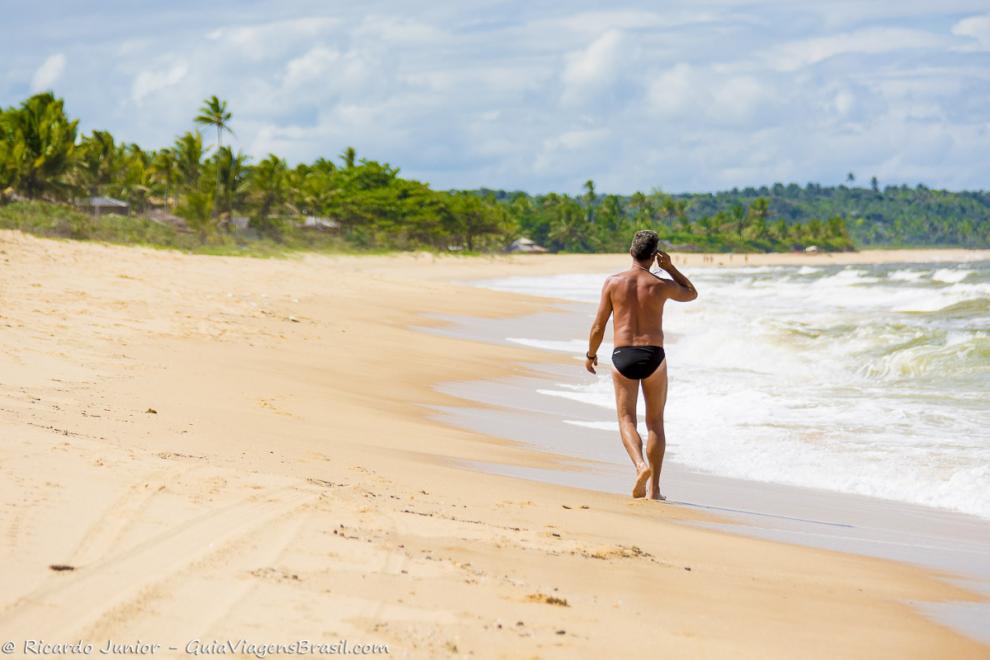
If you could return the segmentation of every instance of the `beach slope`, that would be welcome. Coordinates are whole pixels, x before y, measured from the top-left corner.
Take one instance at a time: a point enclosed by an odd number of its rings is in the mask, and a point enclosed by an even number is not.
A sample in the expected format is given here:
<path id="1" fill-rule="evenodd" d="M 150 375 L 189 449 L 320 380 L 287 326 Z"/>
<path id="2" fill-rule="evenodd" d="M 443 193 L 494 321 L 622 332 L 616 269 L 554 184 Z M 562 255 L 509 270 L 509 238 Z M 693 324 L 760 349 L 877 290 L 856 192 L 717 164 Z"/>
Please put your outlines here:
<path id="1" fill-rule="evenodd" d="M 604 257 L 440 258 L 428 255 L 240 259 L 46 240 L 0 231 L 0 579 L 0 638 L 14 641 L 160 643 L 163 655 L 183 655 L 190 645 L 242 640 L 259 645 L 288 642 L 385 644 L 398 656 L 560 657 L 591 653 L 682 657 L 985 658 L 989 649 L 921 616 L 908 602 L 974 599 L 972 595 L 920 569 L 895 563 L 737 536 L 689 525 L 703 513 L 629 498 L 473 472 L 456 466 L 461 460 L 574 469 L 567 457 L 537 453 L 521 445 L 439 424 L 428 406 L 461 403 L 432 389 L 437 383 L 526 373 L 522 363 L 573 360 L 536 350 L 451 339 L 415 329 L 438 322 L 428 315 L 461 314 L 489 318 L 545 311 L 548 301 L 457 284 L 472 277 L 608 270 Z"/>

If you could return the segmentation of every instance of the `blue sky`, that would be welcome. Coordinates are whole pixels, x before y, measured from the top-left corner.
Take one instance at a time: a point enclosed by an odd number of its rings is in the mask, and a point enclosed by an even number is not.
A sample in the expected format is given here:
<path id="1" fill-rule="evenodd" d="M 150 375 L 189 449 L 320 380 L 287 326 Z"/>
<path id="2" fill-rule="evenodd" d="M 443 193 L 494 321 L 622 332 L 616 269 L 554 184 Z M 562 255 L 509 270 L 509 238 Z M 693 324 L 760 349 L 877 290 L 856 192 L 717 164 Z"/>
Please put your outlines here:
<path id="1" fill-rule="evenodd" d="M 917 183 L 954 189 L 990 189 L 990 12 L 987 1 L 805 2 L 361 2 L 292 1 L 272 2 L 54 2 L 9 6 L 0 33 L 0 105 L 13 105 L 36 90 L 53 89 L 86 131 L 104 127 L 122 139 L 157 149 L 190 127 L 201 99 L 214 93 L 230 101 L 237 146 L 258 159 L 273 151 L 293 162 L 338 154 L 353 145 L 360 156 L 387 161 L 437 188 L 495 188 L 574 192 L 590 177 L 603 192 L 629 193 L 635 190 L 704 191 L 781 182 L 836 184 L 851 170 L 864 183 L 875 174 L 883 184 Z"/>

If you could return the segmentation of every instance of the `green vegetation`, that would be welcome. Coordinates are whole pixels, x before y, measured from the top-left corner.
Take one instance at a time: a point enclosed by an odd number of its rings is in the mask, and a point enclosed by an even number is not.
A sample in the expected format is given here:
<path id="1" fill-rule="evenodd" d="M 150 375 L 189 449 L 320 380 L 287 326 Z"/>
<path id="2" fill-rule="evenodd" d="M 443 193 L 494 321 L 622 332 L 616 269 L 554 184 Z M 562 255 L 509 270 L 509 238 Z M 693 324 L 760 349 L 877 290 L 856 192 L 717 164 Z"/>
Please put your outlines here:
<path id="1" fill-rule="evenodd" d="M 392 249 L 426 249 L 486 252 L 505 250 L 516 237 L 527 236 L 552 251 L 584 252 L 625 251 L 634 230 L 652 227 L 674 248 L 714 251 L 784 251 L 815 245 L 821 250 L 849 250 L 856 245 L 939 245 L 990 246 L 990 196 L 985 193 L 958 193 L 890 186 L 881 192 L 874 177 L 871 188 L 782 186 L 697 195 L 637 194 L 629 196 L 599 195 L 589 180 L 582 195 L 509 193 L 497 191 L 434 191 L 425 183 L 400 177 L 398 167 L 358 157 L 353 147 L 346 148 L 337 162 L 323 158 L 291 167 L 274 153 L 256 162 L 222 143 L 234 120 L 226 102 L 214 96 L 204 102 L 193 122 L 216 132 L 216 144 L 206 144 L 198 130 L 179 135 L 172 146 L 153 151 L 117 142 L 107 130 L 78 135 L 78 122 L 67 117 L 62 100 L 44 92 L 0 113 L 0 226 L 44 235 L 150 245 L 196 251 L 269 254 L 298 249 L 353 251 Z M 110 215 L 93 206 L 91 198 L 110 197 L 127 203 L 127 216 Z"/>
<path id="2" fill-rule="evenodd" d="M 755 198 L 747 204 L 735 203 L 727 210 L 718 210 L 711 214 L 692 218 L 691 201 L 656 191 L 648 195 L 636 193 L 628 197 L 613 195 L 596 196 L 593 181 L 585 183 L 585 194 L 577 198 L 555 194 L 533 197 L 520 193 L 509 194 L 486 191 L 479 193 L 486 199 L 500 200 L 508 206 L 523 233 L 552 250 L 591 252 L 627 250 L 631 235 L 638 229 L 655 229 L 673 250 L 763 252 L 797 250 L 813 245 L 823 250 L 841 251 L 853 249 L 854 245 L 842 217 L 835 214 L 826 221 L 815 219 L 781 222 L 773 218 L 767 198 Z"/>
<path id="3" fill-rule="evenodd" d="M 806 186 L 775 184 L 771 187 L 736 189 L 709 195 L 686 195 L 678 198 L 687 202 L 691 219 L 695 222 L 707 215 L 730 210 L 737 204 L 749 205 L 760 199 L 768 200 L 770 216 L 778 223 L 792 224 L 812 218 L 844 217 L 851 236 L 858 246 L 943 246 L 990 247 L 990 192 L 952 192 L 930 189 L 920 184 L 913 188 L 905 185 L 880 188 L 876 177 L 872 177 L 870 188 L 840 186 L 827 188 L 810 182 Z"/>
<path id="4" fill-rule="evenodd" d="M 595 195 L 592 182 L 586 182 L 586 196 L 577 199 L 553 194 L 534 198 L 522 193 L 481 189 L 475 194 L 508 205 L 523 231 L 540 243 L 556 249 L 587 251 L 627 249 L 622 246 L 634 228 L 654 228 L 674 247 L 712 251 L 775 251 L 799 249 L 813 244 L 824 250 L 846 250 L 852 247 L 915 247 L 930 246 L 990 248 L 990 192 L 951 192 L 924 187 L 889 186 L 881 190 L 874 176 L 870 188 L 828 187 L 809 182 L 806 186 L 775 184 L 770 187 L 737 189 L 715 193 L 671 195 L 658 191 L 627 196 Z"/>
<path id="5" fill-rule="evenodd" d="M 14 229 L 46 237 L 81 239 L 121 244 L 132 244 L 200 253 L 256 256 L 260 257 L 281 255 L 297 250 L 365 253 L 373 250 L 357 248 L 338 236 L 321 233 L 304 231 L 290 226 L 278 239 L 241 232 L 215 232 L 204 238 L 194 232 L 139 216 L 106 215 L 95 217 L 64 205 L 35 200 L 13 202 L 0 206 L 0 229 Z"/>

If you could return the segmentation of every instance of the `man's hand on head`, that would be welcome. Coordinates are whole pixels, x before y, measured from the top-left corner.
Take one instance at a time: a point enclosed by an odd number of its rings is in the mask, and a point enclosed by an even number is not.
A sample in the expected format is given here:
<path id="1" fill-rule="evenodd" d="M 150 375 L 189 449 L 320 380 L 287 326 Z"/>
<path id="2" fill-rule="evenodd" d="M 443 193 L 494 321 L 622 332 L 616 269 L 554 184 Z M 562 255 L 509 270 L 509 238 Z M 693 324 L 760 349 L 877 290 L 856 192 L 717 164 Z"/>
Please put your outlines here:
<path id="1" fill-rule="evenodd" d="M 672 264 L 670 255 L 658 249 L 656 256 L 656 262 L 659 267 L 664 270 L 669 270 Z"/>

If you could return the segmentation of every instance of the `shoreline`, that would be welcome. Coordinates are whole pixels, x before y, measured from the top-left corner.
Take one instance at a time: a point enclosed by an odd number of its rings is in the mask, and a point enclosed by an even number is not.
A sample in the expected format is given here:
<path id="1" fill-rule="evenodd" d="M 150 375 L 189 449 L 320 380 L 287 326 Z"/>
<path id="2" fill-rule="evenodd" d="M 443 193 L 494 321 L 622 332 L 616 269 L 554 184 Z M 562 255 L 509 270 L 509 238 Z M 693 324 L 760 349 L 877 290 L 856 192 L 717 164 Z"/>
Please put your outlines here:
<path id="1" fill-rule="evenodd" d="M 950 509 L 855 493 L 706 473 L 667 457 L 663 479 L 680 493 L 665 504 L 704 510 L 728 518 L 722 522 L 698 524 L 760 538 L 910 563 L 942 574 L 945 579 L 982 594 L 982 602 L 916 603 L 919 610 L 979 641 L 990 644 L 990 630 L 983 623 L 990 618 L 990 528 L 990 519 Z M 479 463 L 467 467 L 497 474 L 624 495 L 633 477 L 616 432 L 578 426 L 566 420 L 601 421 L 603 410 L 568 400 L 534 393 L 554 389 L 576 377 L 581 363 L 573 360 L 570 366 L 532 364 L 538 375 L 441 384 L 438 389 L 482 407 L 437 407 L 437 419 L 465 428 L 519 441 L 539 450 L 572 455 L 573 463 L 565 471 Z M 550 344 L 575 341 L 565 330 L 584 323 L 593 311 L 589 305 L 547 296 L 564 310 L 523 317 L 483 323 L 467 317 L 447 317 L 448 327 L 426 330 L 447 336 L 517 346 L 506 337 L 522 337 Z M 927 531 L 923 535 L 915 527 L 923 520 Z M 551 348 L 542 348 L 543 352 L 561 354 Z M 484 288 L 484 279 L 475 284 Z"/>
<path id="2" fill-rule="evenodd" d="M 435 318 L 446 323 L 443 327 L 423 326 L 424 331 L 443 336 L 509 346 L 525 346 L 562 360 L 551 363 L 532 363 L 530 377 L 487 378 L 483 380 L 441 383 L 438 390 L 486 406 L 500 406 L 510 413 L 517 409 L 534 410 L 561 421 L 566 417 L 565 429 L 570 432 L 600 434 L 604 437 L 617 437 L 617 428 L 602 429 L 595 427 L 602 423 L 615 424 L 614 413 L 598 405 L 587 404 L 565 397 L 535 395 L 542 403 L 534 404 L 534 398 L 526 398 L 521 391 L 524 387 L 532 391 L 566 389 L 570 383 L 587 377 L 579 356 L 584 349 L 580 347 L 569 353 L 563 347 L 585 343 L 585 339 L 569 336 L 570 329 L 590 324 L 594 310 L 592 305 L 567 299 L 546 298 L 553 301 L 556 309 L 527 316 L 480 320 L 458 315 L 440 315 Z M 962 509 L 887 496 L 835 489 L 828 492 L 861 496 L 919 507 L 930 510 L 968 516 L 990 523 L 990 516 Z M 745 479 L 753 482 L 812 488 L 821 487 L 759 479 Z M 610 369 L 610 362 L 605 357 L 599 368 Z M 620 461 L 625 466 L 626 454 L 619 451 Z M 640 432 L 644 433 L 642 413 L 640 409 Z M 593 455 L 594 460 L 608 459 L 603 455 Z M 609 330 L 602 345 L 609 345 Z M 730 475 L 718 475 L 727 478 L 746 478 Z M 676 333 L 668 333 L 676 343 Z M 486 287 L 488 282 L 483 280 L 479 287 Z M 582 427 L 586 423 L 597 425 L 590 427 Z"/>
<path id="3" fill-rule="evenodd" d="M 651 507 L 624 497 L 485 474 L 454 467 L 466 461 L 558 469 L 568 457 L 435 422 L 433 406 L 465 406 L 461 399 L 432 389 L 444 382 L 533 375 L 532 364 L 564 366 L 568 361 L 539 351 L 429 335 L 419 328 L 443 326 L 437 315 L 465 314 L 482 320 L 517 317 L 554 308 L 546 299 L 485 291 L 456 282 L 477 277 L 600 269 L 601 257 L 457 259 L 418 255 L 249 260 L 50 241 L 0 231 L 0 265 L 5 281 L 0 340 L 0 423 L 4 431 L 0 518 L 7 588 L 0 604 L 0 632 L 11 638 L 130 637 L 182 644 L 183 637 L 340 638 L 387 643 L 403 655 L 563 655 L 642 651 L 637 632 L 650 625 L 662 647 L 678 655 L 857 657 L 981 657 L 987 648 L 914 612 L 904 600 L 953 601 L 977 596 L 915 567 L 702 529 L 686 522 L 722 519 L 704 512 Z"/>
<path id="4" fill-rule="evenodd" d="M 670 253 L 684 260 L 677 262 L 696 267 L 712 266 L 773 265 L 843 265 L 866 264 L 922 263 L 964 262 L 990 260 L 990 249 L 936 248 L 901 248 L 879 249 L 870 248 L 862 251 L 833 253 L 736 253 Z M 713 260 L 705 264 L 704 258 L 709 258 Z"/>
<path id="5" fill-rule="evenodd" d="M 865 495 L 705 473 L 668 458 L 664 464 L 663 489 L 669 499 L 661 505 L 708 512 L 721 520 L 686 523 L 758 538 L 907 563 L 935 572 L 943 579 L 982 595 L 980 602 L 915 603 L 919 611 L 981 642 L 990 644 L 990 632 L 984 624 L 990 614 L 990 541 L 990 520 L 965 513 Z M 559 369 L 542 368 L 542 375 L 445 384 L 440 390 L 475 403 L 478 407 L 436 407 L 438 421 L 524 443 L 538 450 L 559 453 L 570 452 L 573 461 L 565 468 L 534 468 L 486 463 L 464 464 L 472 470 L 626 496 L 633 475 L 616 433 L 566 424 L 563 419 L 581 418 L 582 405 L 548 396 L 535 403 L 531 391 L 554 386 L 566 375 Z"/>

